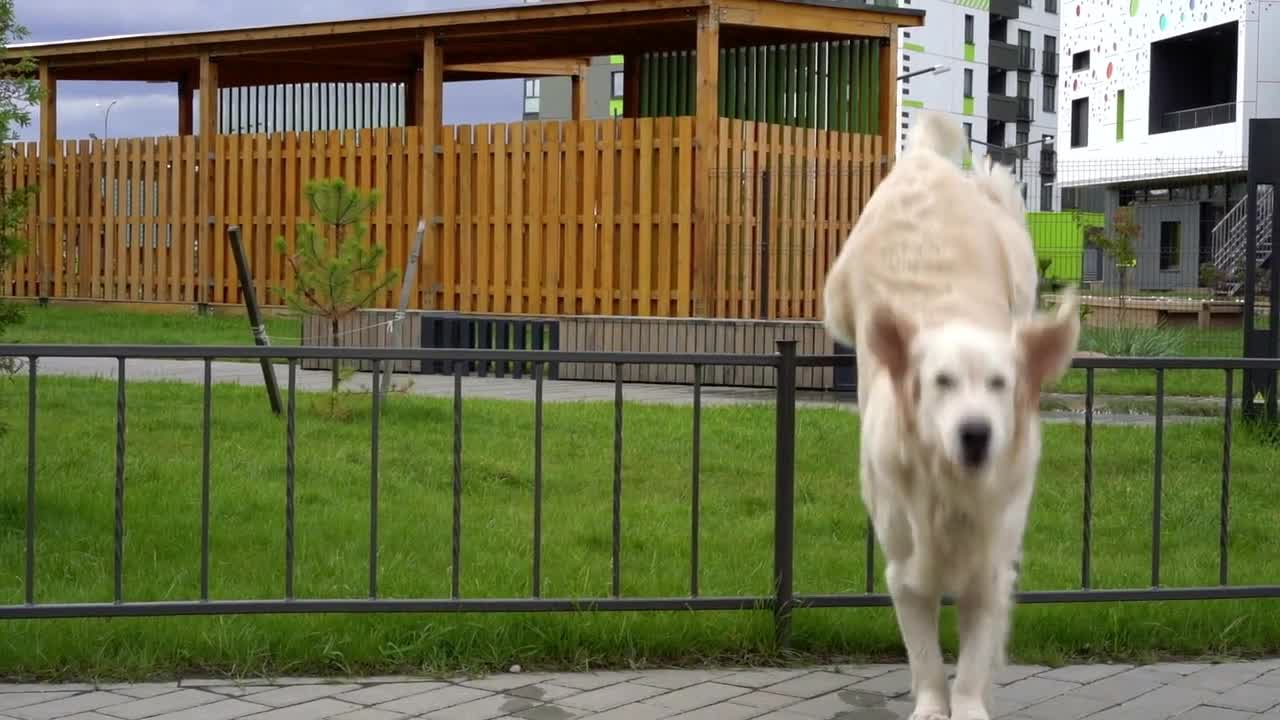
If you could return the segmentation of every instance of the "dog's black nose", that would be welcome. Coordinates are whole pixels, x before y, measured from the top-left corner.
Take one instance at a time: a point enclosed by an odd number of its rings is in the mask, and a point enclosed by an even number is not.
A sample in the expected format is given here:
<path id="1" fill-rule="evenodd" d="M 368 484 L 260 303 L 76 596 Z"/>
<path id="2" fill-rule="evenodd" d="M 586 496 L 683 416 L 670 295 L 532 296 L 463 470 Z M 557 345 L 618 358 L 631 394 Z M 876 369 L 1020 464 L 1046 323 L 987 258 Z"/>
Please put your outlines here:
<path id="1" fill-rule="evenodd" d="M 989 451 L 991 436 L 991 427 L 988 421 L 982 420 L 969 420 L 962 423 L 959 429 L 959 434 L 964 463 L 971 467 L 981 466 L 986 460 Z"/>

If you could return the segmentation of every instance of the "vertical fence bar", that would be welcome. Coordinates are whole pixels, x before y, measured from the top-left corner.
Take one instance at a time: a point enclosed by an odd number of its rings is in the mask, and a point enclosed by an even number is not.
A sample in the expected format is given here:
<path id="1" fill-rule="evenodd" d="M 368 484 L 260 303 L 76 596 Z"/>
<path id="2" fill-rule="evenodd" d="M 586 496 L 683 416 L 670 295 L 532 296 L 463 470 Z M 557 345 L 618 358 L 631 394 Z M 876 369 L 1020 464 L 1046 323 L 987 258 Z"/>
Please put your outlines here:
<path id="1" fill-rule="evenodd" d="M 452 506 L 451 595 L 455 600 L 460 597 L 461 530 L 462 458 L 462 376 L 463 364 L 457 361 L 453 362 L 454 387 L 453 420 L 453 469 Z"/>
<path id="2" fill-rule="evenodd" d="M 700 495 L 700 468 L 703 365 L 694 365 L 694 395 L 693 404 L 691 506 L 691 560 L 690 593 L 691 597 L 697 597 L 699 593 L 700 513 L 701 500 Z"/>
<path id="3" fill-rule="evenodd" d="M 1229 538 L 1229 521 L 1233 419 L 1233 371 L 1227 368 L 1225 381 L 1224 424 L 1221 492 L 1220 501 L 1220 524 L 1219 547 L 1220 554 L 1219 569 L 1219 583 L 1223 586 L 1228 586 L 1229 564 L 1228 550 Z"/>
<path id="4" fill-rule="evenodd" d="M 26 542 L 24 587 L 24 600 L 27 605 L 35 605 L 36 501 L 37 420 L 37 357 L 29 357 L 28 400 L 27 484 L 26 493 L 26 518 L 25 522 Z"/>
<path id="5" fill-rule="evenodd" d="M 1091 585 L 1091 559 L 1093 484 L 1093 438 L 1095 370 L 1089 367 L 1086 371 L 1086 396 L 1084 466 L 1084 490 L 1082 526 L 1083 530 L 1081 582 L 1082 589 L 1089 589 Z"/>
<path id="6" fill-rule="evenodd" d="M 1154 588 L 1160 587 L 1162 508 L 1163 459 L 1163 434 L 1165 378 L 1163 369 L 1157 368 L 1156 374 L 1155 449 L 1153 487 L 1152 550 L 1152 565 L 1151 583 Z"/>
<path id="7" fill-rule="evenodd" d="M 611 593 L 613 597 L 621 597 L 620 571 L 621 529 L 621 501 L 623 462 L 622 458 L 623 448 L 623 367 L 619 363 L 615 368 L 615 412 L 614 435 L 614 462 L 612 516 L 612 574 Z"/>
<path id="8" fill-rule="evenodd" d="M 539 362 L 534 364 L 535 386 L 535 426 L 533 543 L 532 594 L 535 598 L 541 597 L 542 582 L 541 577 L 542 522 L 543 448 L 543 394 L 544 390 L 543 363 Z"/>
<path id="9" fill-rule="evenodd" d="M 295 518 L 296 440 L 296 397 L 297 361 L 290 358 L 288 368 L 288 383 L 286 443 L 286 482 L 285 533 L 285 596 L 288 601 L 294 599 L 294 540 Z"/>
<path id="10" fill-rule="evenodd" d="M 786 647 L 790 641 L 793 594 L 795 433 L 797 346 L 796 340 L 779 340 L 777 344 L 776 406 L 775 487 L 774 589 L 775 593 L 774 614 L 775 632 L 778 646 Z"/>
<path id="11" fill-rule="evenodd" d="M 378 595 L 378 525 L 379 503 L 379 461 L 380 419 L 382 400 L 380 377 L 382 370 L 382 361 L 374 359 L 373 364 L 371 389 L 372 395 L 371 444 L 370 499 L 369 582 L 369 597 L 374 600 Z"/>
<path id="12" fill-rule="evenodd" d="M 125 473 L 126 411 L 126 360 L 122 356 L 118 360 L 118 370 L 116 428 L 116 460 L 114 514 L 114 603 L 119 604 L 123 603 L 123 568 Z"/>
<path id="13" fill-rule="evenodd" d="M 212 359 L 206 357 L 203 362 L 204 367 L 203 388 L 202 447 L 201 512 L 200 590 L 200 599 L 207 602 L 209 598 L 209 553 L 211 474 Z"/>

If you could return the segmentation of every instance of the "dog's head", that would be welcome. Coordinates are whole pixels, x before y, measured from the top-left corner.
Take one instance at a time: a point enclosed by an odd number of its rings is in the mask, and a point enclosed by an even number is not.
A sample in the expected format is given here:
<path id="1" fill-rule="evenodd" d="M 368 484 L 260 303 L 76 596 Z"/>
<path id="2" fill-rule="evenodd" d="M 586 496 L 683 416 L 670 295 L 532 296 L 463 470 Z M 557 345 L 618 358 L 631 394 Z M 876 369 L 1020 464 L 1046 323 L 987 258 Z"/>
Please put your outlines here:
<path id="1" fill-rule="evenodd" d="M 1080 325 L 1075 295 L 1071 293 L 1055 315 L 1040 314 L 1002 333 L 957 321 L 922 329 L 885 306 L 873 312 L 868 341 L 870 351 L 891 375 L 908 426 L 924 446 L 939 452 L 946 463 L 961 474 L 981 474 L 1005 458 L 1018 433 L 1020 416 L 1038 411 L 1040 388 L 1060 378 L 1068 368 L 1079 337 Z"/>

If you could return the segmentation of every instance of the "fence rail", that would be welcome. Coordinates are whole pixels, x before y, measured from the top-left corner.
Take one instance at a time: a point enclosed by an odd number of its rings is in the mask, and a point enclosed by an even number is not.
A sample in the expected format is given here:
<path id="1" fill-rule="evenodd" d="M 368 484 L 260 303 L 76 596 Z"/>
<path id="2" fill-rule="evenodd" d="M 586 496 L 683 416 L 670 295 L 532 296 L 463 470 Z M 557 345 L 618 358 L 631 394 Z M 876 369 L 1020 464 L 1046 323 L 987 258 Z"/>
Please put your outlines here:
<path id="1" fill-rule="evenodd" d="M 0 356 L 27 360 L 28 385 L 25 526 L 24 603 L 0 606 L 0 619 L 314 613 L 662 611 L 685 610 L 771 610 L 781 640 L 787 640 L 791 613 L 799 608 L 887 606 L 890 597 L 875 591 L 874 539 L 869 528 L 866 538 L 865 592 L 841 594 L 800 594 L 794 593 L 796 373 L 800 367 L 830 367 L 851 363 L 850 356 L 797 355 L 795 341 L 780 341 L 777 353 L 762 355 L 439 350 L 423 349 L 0 345 Z M 1088 358 L 1074 362 L 1087 376 L 1083 463 L 1083 535 L 1079 587 L 1019 593 L 1020 603 L 1049 603 L 1227 599 L 1280 597 L 1280 585 L 1231 586 L 1228 545 L 1232 473 L 1233 389 L 1237 372 L 1280 370 L 1280 359 L 1204 359 Z M 447 599 L 392 599 L 379 596 L 379 479 L 380 395 L 374 394 L 370 434 L 368 591 L 366 598 L 302 598 L 295 596 L 295 505 L 297 374 L 300 361 L 317 358 L 372 361 L 374 389 L 385 364 L 394 360 L 438 361 L 453 365 L 452 522 L 451 594 Z M 624 594 L 621 517 L 623 487 L 624 406 L 620 371 L 615 379 L 611 591 L 607 597 L 542 598 L 541 559 L 544 365 L 572 362 L 613 365 L 686 363 L 694 368 L 689 593 L 678 597 L 631 597 Z M 53 358 L 115 358 L 118 362 L 117 382 L 112 602 L 81 603 L 36 602 L 38 528 L 37 475 L 40 359 Z M 204 362 L 200 542 L 200 598 L 157 602 L 129 601 L 123 585 L 126 529 L 127 361 L 146 358 L 183 359 Z M 284 597 L 211 600 L 209 593 L 209 556 L 212 363 L 214 359 L 281 359 L 288 363 L 286 444 Z M 699 506 L 703 369 L 719 365 L 748 365 L 774 368 L 778 374 L 776 419 L 773 594 L 751 596 L 703 596 L 699 588 Z M 462 365 L 472 361 L 533 363 L 534 456 L 532 578 L 531 598 L 465 598 L 461 596 L 461 503 L 465 488 L 462 460 L 463 422 Z M 1152 576 L 1148 588 L 1094 589 L 1092 564 L 1094 381 L 1096 370 L 1151 369 L 1157 376 L 1157 394 L 1153 475 Z M 1164 587 L 1161 583 L 1161 519 L 1164 376 L 1168 370 L 1217 370 L 1224 373 L 1223 435 L 1219 519 L 1219 585 L 1211 587 Z"/>

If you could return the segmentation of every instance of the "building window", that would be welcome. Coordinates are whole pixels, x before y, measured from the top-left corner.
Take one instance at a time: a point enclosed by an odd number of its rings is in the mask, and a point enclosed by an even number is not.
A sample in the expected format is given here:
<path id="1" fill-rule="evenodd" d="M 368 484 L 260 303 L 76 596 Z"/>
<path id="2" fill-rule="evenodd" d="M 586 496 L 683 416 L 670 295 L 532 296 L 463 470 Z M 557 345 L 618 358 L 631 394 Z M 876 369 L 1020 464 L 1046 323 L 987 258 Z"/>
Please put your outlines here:
<path id="1" fill-rule="evenodd" d="M 964 81 L 963 90 L 965 98 L 974 98 L 974 71 L 971 69 L 964 69 Z"/>
<path id="2" fill-rule="evenodd" d="M 1042 182 L 1040 190 L 1040 210 L 1043 212 L 1051 212 L 1053 209 L 1053 183 Z"/>
<path id="3" fill-rule="evenodd" d="M 1026 159 L 1030 150 L 1029 145 L 1029 131 L 1018 129 L 1015 134 L 1015 145 L 1017 148 L 1016 154 L 1021 158 Z"/>
<path id="4" fill-rule="evenodd" d="M 1124 140 L 1125 117 L 1125 90 L 1118 90 L 1116 100 L 1117 106 L 1116 129 L 1116 141 L 1120 142 Z"/>
<path id="5" fill-rule="evenodd" d="M 1024 30 L 1018 30 L 1018 45 L 1021 47 L 1031 47 L 1032 43 L 1032 36 L 1030 31 Z"/>
<path id="6" fill-rule="evenodd" d="M 1046 113 L 1056 113 L 1056 84 L 1051 78 L 1046 78 L 1043 87 L 1042 111 Z"/>
<path id="7" fill-rule="evenodd" d="M 624 96 L 625 92 L 625 84 L 624 73 L 621 71 L 613 71 L 611 74 L 611 88 L 613 98 L 620 98 Z"/>
<path id="8" fill-rule="evenodd" d="M 1058 14 L 1058 0 L 1045 0 L 1045 12 L 1052 14 Z"/>
<path id="9" fill-rule="evenodd" d="M 1160 228 L 1160 267 L 1161 271 L 1177 270 L 1180 264 L 1180 223 L 1176 221 L 1163 221 Z"/>
<path id="10" fill-rule="evenodd" d="M 1086 147 L 1088 142 L 1089 103 L 1088 98 L 1080 98 L 1072 101 L 1071 113 L 1070 138 L 1072 148 Z"/>
<path id="11" fill-rule="evenodd" d="M 524 112 L 526 116 L 536 116 L 540 111 L 541 83 L 541 79 L 526 79 L 524 83 Z"/>
<path id="12" fill-rule="evenodd" d="M 966 138 L 966 140 L 971 141 L 972 139 L 973 124 L 969 122 L 964 122 L 963 126 Z"/>
<path id="13" fill-rule="evenodd" d="M 975 20 L 973 15 L 967 14 L 964 17 L 964 42 L 967 44 L 975 44 Z"/>
<path id="14" fill-rule="evenodd" d="M 1077 72 L 1089 69 L 1090 65 L 1090 51 L 1086 50 L 1087 51 L 1078 52 L 1073 54 L 1072 59 L 1073 71 Z"/>

